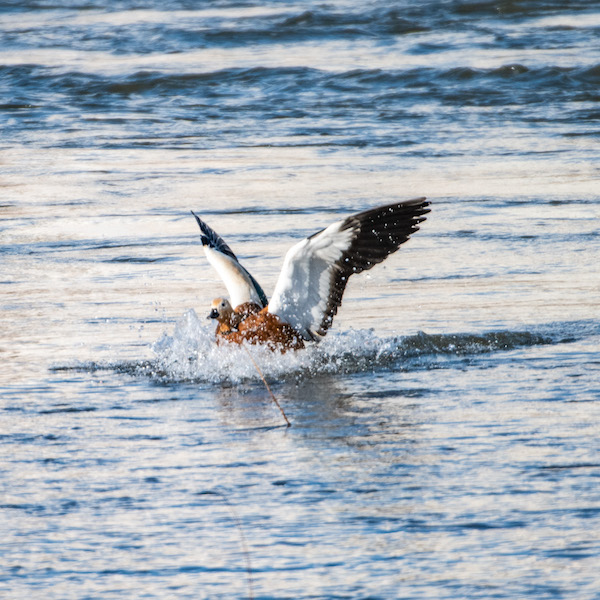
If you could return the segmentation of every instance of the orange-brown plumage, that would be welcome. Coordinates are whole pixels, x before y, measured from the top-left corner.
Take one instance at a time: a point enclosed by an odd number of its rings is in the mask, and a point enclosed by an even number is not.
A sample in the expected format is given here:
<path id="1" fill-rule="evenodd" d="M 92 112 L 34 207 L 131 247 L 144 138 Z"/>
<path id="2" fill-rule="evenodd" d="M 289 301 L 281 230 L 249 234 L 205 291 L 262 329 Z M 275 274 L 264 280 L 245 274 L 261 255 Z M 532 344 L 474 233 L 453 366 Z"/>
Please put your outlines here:
<path id="1" fill-rule="evenodd" d="M 257 345 L 265 345 L 272 350 L 278 350 L 284 352 L 288 350 L 296 350 L 304 348 L 304 342 L 295 330 L 288 324 L 284 322 L 277 316 L 268 312 L 266 308 L 262 309 L 256 303 L 245 303 L 233 309 L 227 299 L 217 298 L 212 302 L 212 309 L 209 317 L 217 320 L 216 338 L 218 343 L 224 342 L 240 344 L 246 342 Z"/>

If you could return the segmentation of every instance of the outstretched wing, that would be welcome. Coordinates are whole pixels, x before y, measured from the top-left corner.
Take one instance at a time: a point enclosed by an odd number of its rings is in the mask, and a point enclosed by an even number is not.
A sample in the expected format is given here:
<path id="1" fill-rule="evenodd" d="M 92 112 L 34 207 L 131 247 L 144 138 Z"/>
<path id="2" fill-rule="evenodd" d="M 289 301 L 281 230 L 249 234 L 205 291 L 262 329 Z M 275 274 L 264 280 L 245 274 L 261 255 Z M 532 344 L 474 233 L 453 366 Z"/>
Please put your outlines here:
<path id="1" fill-rule="evenodd" d="M 418 224 L 425 220 L 424 214 L 430 213 L 429 204 L 424 197 L 403 202 L 391 204 L 362 212 L 335 223 L 297 244 L 288 251 L 272 298 L 267 309 L 290 324 L 307 340 L 317 340 L 327 332 L 342 301 L 342 297 L 349 277 L 353 274 L 368 270 L 394 252 L 415 232 L 419 229 Z"/>
<path id="2" fill-rule="evenodd" d="M 225 284 L 230 296 L 231 306 L 235 307 L 246 302 L 254 302 L 265 308 L 268 302 L 266 295 L 259 284 L 245 268 L 241 265 L 233 252 L 221 237 L 192 211 L 201 231 L 201 241 L 208 261 L 215 269 Z"/>

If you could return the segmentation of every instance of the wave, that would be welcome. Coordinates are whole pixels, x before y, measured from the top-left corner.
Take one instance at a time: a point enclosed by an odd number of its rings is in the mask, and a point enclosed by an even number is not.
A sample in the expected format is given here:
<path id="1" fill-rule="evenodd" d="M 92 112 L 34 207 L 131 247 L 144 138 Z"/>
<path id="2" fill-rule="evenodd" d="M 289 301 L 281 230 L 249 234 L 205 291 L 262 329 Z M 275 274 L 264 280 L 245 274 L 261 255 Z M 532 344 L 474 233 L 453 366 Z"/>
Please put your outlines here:
<path id="1" fill-rule="evenodd" d="M 254 106 L 255 101 L 267 113 L 270 105 L 264 101 L 264 92 L 279 102 L 289 102 L 298 117 L 313 108 L 314 93 L 334 94 L 339 108 L 360 106 L 362 102 L 370 106 L 376 99 L 384 109 L 390 101 L 399 101 L 409 90 L 413 101 L 416 96 L 430 97 L 434 91 L 439 101 L 449 104 L 460 102 L 503 104 L 509 99 L 508 94 L 526 94 L 521 100 L 536 103 L 547 102 L 549 92 L 580 100 L 587 98 L 581 94 L 587 93 L 590 99 L 597 98 L 597 88 L 600 83 L 600 64 L 582 67 L 560 67 L 556 66 L 530 67 L 516 63 L 497 68 L 479 69 L 468 67 L 391 69 L 360 69 L 338 72 L 325 71 L 310 67 L 239 67 L 206 72 L 172 73 L 157 71 L 139 71 L 124 75 L 105 75 L 83 72 L 63 72 L 33 64 L 0 66 L 0 74 L 5 86 L 15 90 L 13 102 L 3 105 L 4 110 L 18 111 L 41 103 L 45 96 L 65 95 L 77 103 L 83 102 L 87 105 L 109 106 L 118 101 L 134 100 L 137 104 L 147 97 L 153 103 L 157 96 L 175 94 L 187 103 L 193 99 L 198 103 L 193 109 L 200 111 L 204 108 L 227 110 L 219 106 L 218 99 L 239 97 L 241 105 L 235 107 Z"/>
<path id="2" fill-rule="evenodd" d="M 497 68 L 477 69 L 466 66 L 330 71 L 309 66 L 287 67 L 239 67 L 193 72 L 156 70 L 111 74 L 80 70 L 65 70 L 37 64 L 0 66 L 0 80 L 10 101 L 0 108 L 7 117 L 5 136 L 40 145 L 57 144 L 72 147 L 100 146 L 107 148 L 202 148 L 229 147 L 394 148 L 405 156 L 428 158 L 464 155 L 463 138 L 470 144 L 473 130 L 470 107 L 479 112 L 478 127 L 496 129 L 506 122 L 540 125 L 549 124 L 553 135 L 597 137 L 598 130 L 588 125 L 598 117 L 600 64 L 573 67 L 537 66 L 514 63 Z M 431 118 L 432 108 L 452 125 L 440 135 L 439 122 Z M 497 144 L 491 144 L 488 152 L 497 152 Z M 58 132 L 59 136 L 46 135 L 51 131 Z M 514 151 L 514 142 L 506 151 Z M 190 62 L 180 69 L 190 69 Z"/>
<path id="3" fill-rule="evenodd" d="M 166 333 L 151 346 L 155 359 L 149 361 L 114 363 L 90 363 L 74 366 L 56 367 L 55 370 L 82 370 L 87 371 L 112 370 L 165 383 L 197 382 L 231 385 L 245 381 L 256 380 L 260 377 L 253 363 L 252 358 L 259 364 L 265 376 L 279 380 L 295 380 L 324 375 L 338 375 L 390 370 L 401 371 L 448 368 L 457 362 L 464 366 L 464 361 L 482 355 L 508 351 L 535 346 L 570 342 L 592 335 L 600 335 L 600 324 L 593 322 L 564 323 L 552 324 L 523 331 L 496 331 L 484 333 L 428 334 L 420 331 L 417 335 L 380 337 L 369 330 L 353 330 L 330 333 L 320 344 L 311 346 L 302 351 L 279 354 L 260 347 L 219 346 L 215 343 L 213 327 L 198 317 L 194 310 L 188 310 L 176 323 L 172 334 Z"/>
<path id="4" fill-rule="evenodd" d="M 461 31 L 466 27 L 483 27 L 487 30 L 498 23 L 491 20 L 500 16 L 506 21 L 510 19 L 538 18 L 561 11 L 571 15 L 590 10 L 589 1 L 583 0 L 560 3 L 544 0 L 522 3 L 493 0 L 465 0 L 452 2 L 430 0 L 416 3 L 405 2 L 390 8 L 389 3 L 377 2 L 366 8 L 362 3 L 340 6 L 307 3 L 297 7 L 293 5 L 265 7 L 257 2 L 236 3 L 234 7 L 225 2 L 218 8 L 190 10 L 189 2 L 171 2 L 167 14 L 162 3 L 147 3 L 144 12 L 129 2 L 120 2 L 108 10 L 105 3 L 85 3 L 81 6 L 73 5 L 69 8 L 97 12 L 92 17 L 82 20 L 77 13 L 63 14 L 55 23 L 43 18 L 27 27 L 9 27 L 0 38 L 0 43 L 24 43 L 35 47 L 54 46 L 58 40 L 68 39 L 71 46 L 78 50 L 101 50 L 121 54 L 146 54 L 156 52 L 180 52 L 200 47 L 238 47 L 264 44 L 330 40 L 383 39 L 424 32 Z M 39 13 L 41 9 L 52 10 L 52 5 L 18 2 L 19 12 Z M 262 8 L 253 12 L 252 6 Z M 107 35 L 107 23 L 111 31 Z"/>
<path id="5" fill-rule="evenodd" d="M 217 47 L 239 47 L 277 43 L 384 37 L 391 37 L 427 31 L 431 28 L 425 23 L 432 21 L 432 11 L 412 10 L 412 16 L 407 19 L 406 10 L 382 8 L 351 10 L 347 6 L 338 10 L 322 7 L 310 7 L 304 10 L 291 7 L 275 7 L 257 12 L 237 9 L 235 17 L 228 10 L 171 10 L 162 17 L 160 12 L 151 14 L 129 9 L 121 3 L 120 10 L 104 10 L 94 18 L 82 21 L 77 14 L 65 15 L 56 23 L 50 23 L 43 18 L 23 31 L 22 27 L 10 27 L 0 34 L 0 45 L 20 43 L 36 47 L 55 46 L 57 39 L 68 39 L 70 47 L 82 51 L 93 49 L 120 54 L 140 54 L 180 52 L 198 48 Z M 31 6 L 34 14 L 39 6 Z M 111 26 L 107 35 L 107 24 Z"/>

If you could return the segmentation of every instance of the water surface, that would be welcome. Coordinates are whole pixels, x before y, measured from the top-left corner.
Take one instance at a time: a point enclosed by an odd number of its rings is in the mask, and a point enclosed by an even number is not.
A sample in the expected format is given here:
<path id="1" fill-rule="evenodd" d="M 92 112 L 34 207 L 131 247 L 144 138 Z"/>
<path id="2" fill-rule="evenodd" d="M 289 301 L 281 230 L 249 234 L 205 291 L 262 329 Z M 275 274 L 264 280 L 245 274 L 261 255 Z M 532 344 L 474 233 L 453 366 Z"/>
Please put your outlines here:
<path id="1" fill-rule="evenodd" d="M 599 157 L 600 11 L 590 2 L 374 2 L 233 2 L 103 3 L 91 2 L 4 2 L 0 10 L 0 358 L 0 486 L 0 591 L 8 598 L 218 598 L 309 599 L 597 598 L 600 515 L 600 410 Z M 244 350 L 216 348 L 206 316 L 211 299 L 225 291 L 202 255 L 193 209 L 222 235 L 268 293 L 273 290 L 285 252 L 294 242 L 354 211 L 423 194 L 432 201 L 432 211 L 419 233 L 381 266 L 351 280 L 333 328 L 320 346 L 278 357 L 255 348 L 253 354 L 293 424 L 288 430 Z"/>

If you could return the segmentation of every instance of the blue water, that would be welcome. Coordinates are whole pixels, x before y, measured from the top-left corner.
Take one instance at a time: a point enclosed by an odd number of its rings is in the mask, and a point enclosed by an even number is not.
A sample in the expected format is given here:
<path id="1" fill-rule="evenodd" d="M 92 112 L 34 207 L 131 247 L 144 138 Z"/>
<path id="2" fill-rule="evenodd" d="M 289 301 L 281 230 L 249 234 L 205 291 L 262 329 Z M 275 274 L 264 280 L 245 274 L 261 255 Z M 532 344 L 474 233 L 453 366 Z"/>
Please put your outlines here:
<path id="1" fill-rule="evenodd" d="M 595 600 L 600 597 L 600 291 L 599 197 L 600 183 L 600 8 L 593 2 L 508 1 L 340 2 L 183 2 L 5 1 L 0 4 L 0 579 L 0 596 L 12 599 L 208 598 L 318 599 L 517 598 Z M 425 194 L 433 209 L 412 239 L 382 265 L 351 280 L 333 327 L 320 345 L 280 356 L 255 348 L 252 354 L 293 426 L 286 425 L 245 350 L 216 346 L 207 314 L 211 299 L 226 292 L 203 256 L 192 209 L 220 233 L 268 293 L 273 290 L 285 252 L 294 242 L 355 211 Z"/>

